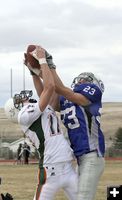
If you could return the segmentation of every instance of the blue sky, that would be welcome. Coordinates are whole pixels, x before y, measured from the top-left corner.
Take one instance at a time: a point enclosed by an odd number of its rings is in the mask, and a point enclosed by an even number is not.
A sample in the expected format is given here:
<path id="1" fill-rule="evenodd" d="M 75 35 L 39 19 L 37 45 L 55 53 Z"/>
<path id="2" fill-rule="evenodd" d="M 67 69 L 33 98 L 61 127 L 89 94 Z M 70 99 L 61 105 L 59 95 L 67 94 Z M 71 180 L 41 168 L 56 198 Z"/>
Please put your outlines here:
<path id="1" fill-rule="evenodd" d="M 112 102 L 122 101 L 122 48 L 122 0 L 44 0 L 34 0 L 36 1 L 28 0 L 24 1 L 14 0 L 5 0 L 1 2 L 0 11 L 0 19 L 1 23 L 0 34 L 0 67 L 1 71 L 0 76 L 0 94 L 1 98 L 0 103 L 0 107 L 3 107 L 5 103 L 11 95 L 10 80 L 10 72 L 12 68 L 12 90 L 13 94 L 23 89 L 25 82 L 25 89 L 34 89 L 32 84 L 31 77 L 27 69 L 24 69 L 23 62 L 23 54 L 29 44 L 40 44 L 45 48 L 53 55 L 54 61 L 57 66 L 57 71 L 65 85 L 70 86 L 73 78 L 82 72 L 86 71 L 90 71 L 101 77 L 105 85 L 105 91 L 103 97 L 103 101 Z M 25 72 L 25 81 L 23 84 L 23 72 Z"/>

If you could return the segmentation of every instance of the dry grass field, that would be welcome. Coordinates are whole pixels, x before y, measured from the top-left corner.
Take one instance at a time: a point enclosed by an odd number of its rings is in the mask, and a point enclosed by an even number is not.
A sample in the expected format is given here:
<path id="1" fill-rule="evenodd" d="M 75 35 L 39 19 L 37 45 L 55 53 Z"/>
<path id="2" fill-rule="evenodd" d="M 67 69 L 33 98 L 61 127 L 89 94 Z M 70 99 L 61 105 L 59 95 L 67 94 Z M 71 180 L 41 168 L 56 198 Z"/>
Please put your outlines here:
<path id="1" fill-rule="evenodd" d="M 122 127 L 122 102 L 120 103 L 104 103 L 103 106 L 102 113 L 101 122 L 102 128 L 104 132 L 106 140 L 107 140 L 111 137 L 110 136 L 113 138 L 115 133 L 119 127 Z"/>
<path id="2" fill-rule="evenodd" d="M 15 200 L 29 200 L 33 199 L 33 197 L 36 187 L 37 179 L 37 175 L 38 165 L 31 164 L 27 166 L 28 165 L 22 165 L 4 164 L 0 164 L 0 175 L 2 178 L 1 192 L 5 193 L 6 191 L 12 194 L 13 194 Z M 110 160 L 112 161 L 106 161 L 106 165 L 104 173 L 102 177 L 101 178 L 98 188 L 95 200 L 106 200 L 107 198 L 107 186 L 114 186 L 122 184 L 122 161 L 115 161 Z M 55 200 L 66 200 L 66 198 L 61 190 L 56 194 Z"/>
<path id="3" fill-rule="evenodd" d="M 119 127 L 122 127 L 122 102 L 120 103 L 103 103 L 103 105 L 101 121 L 102 128 L 104 132 L 106 140 L 110 140 L 109 139 L 111 136 L 113 138 L 116 131 Z M 0 138 L 1 136 L 3 141 L 7 139 L 7 140 L 12 141 L 13 141 L 23 136 L 23 134 L 20 129 L 19 125 L 15 124 L 12 123 L 7 120 L 5 115 L 4 110 L 3 108 L 0 108 Z"/>
<path id="4" fill-rule="evenodd" d="M 0 163 L 0 177 L 2 177 L 2 184 L 0 187 L 1 192 L 5 193 L 6 192 L 12 193 L 14 197 L 15 200 L 29 200 L 33 199 L 33 197 L 36 187 L 37 179 L 37 175 L 38 165 L 36 164 L 31 164 L 27 166 L 26 165 L 22 165 L 4 164 Z M 102 117 L 101 121 L 103 130 L 105 135 L 106 141 L 109 141 L 110 136 L 111 137 L 113 138 L 116 131 L 119 127 L 122 127 L 122 103 L 104 103 L 103 106 L 102 113 Z M 122 161 L 117 161 L 113 160 L 115 161 L 106 161 L 106 165 L 104 173 L 101 179 L 99 184 L 98 189 L 95 200 L 106 200 L 107 194 L 107 186 L 116 185 L 122 185 Z M 20 128 L 17 124 L 13 124 L 6 119 L 3 108 L 0 108 L 0 138 L 2 141 L 13 141 L 23 136 L 23 134 L 20 129 Z M 64 192 L 60 191 L 55 198 L 55 200 L 65 200 L 66 198 L 63 194 L 63 193 Z"/>

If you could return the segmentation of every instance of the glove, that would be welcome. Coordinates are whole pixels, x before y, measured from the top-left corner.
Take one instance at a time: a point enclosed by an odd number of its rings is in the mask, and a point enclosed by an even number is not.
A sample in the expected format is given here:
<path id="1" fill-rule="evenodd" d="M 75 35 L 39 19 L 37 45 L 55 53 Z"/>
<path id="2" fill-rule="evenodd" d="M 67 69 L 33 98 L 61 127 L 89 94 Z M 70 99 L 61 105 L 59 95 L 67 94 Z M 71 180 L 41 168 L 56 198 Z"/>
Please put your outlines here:
<path id="1" fill-rule="evenodd" d="M 50 69 L 53 69 L 51 68 L 56 69 L 56 65 L 53 63 L 53 59 L 52 55 L 51 55 L 46 51 L 45 50 L 46 60 Z"/>
<path id="2" fill-rule="evenodd" d="M 53 69 L 51 68 L 56 69 L 56 67 L 54 63 L 53 64 L 53 59 L 52 55 L 50 55 L 45 49 L 45 54 L 47 63 L 50 69 Z M 32 53 L 33 57 L 37 60 L 39 61 L 38 57 L 36 55 L 36 51 L 35 49 Z"/>
<path id="3" fill-rule="evenodd" d="M 13 200 L 13 198 L 11 194 L 7 193 L 6 194 L 6 195 L 1 194 L 2 200 Z"/>

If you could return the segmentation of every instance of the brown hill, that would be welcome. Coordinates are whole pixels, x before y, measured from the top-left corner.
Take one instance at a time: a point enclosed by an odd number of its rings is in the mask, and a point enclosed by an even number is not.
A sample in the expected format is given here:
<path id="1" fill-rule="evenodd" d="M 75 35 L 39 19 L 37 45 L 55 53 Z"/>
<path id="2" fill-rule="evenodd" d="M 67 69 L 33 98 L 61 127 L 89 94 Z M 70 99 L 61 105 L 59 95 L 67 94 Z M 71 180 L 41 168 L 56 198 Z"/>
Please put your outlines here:
<path id="1" fill-rule="evenodd" d="M 106 140 L 109 140 L 111 136 L 111 138 L 113 138 L 116 131 L 119 127 L 122 127 L 122 102 L 120 103 L 105 103 L 103 104 L 102 115 L 101 122 L 102 128 L 104 132 Z M 5 115 L 4 110 L 3 108 L 0 108 L 0 139 L 2 139 L 2 141 L 12 141 L 19 138 L 23 136 L 23 134 L 21 130 L 20 129 L 19 125 L 9 122 Z"/>
<path id="2" fill-rule="evenodd" d="M 104 132 L 106 139 L 109 139 L 111 137 L 113 138 L 117 129 L 121 127 L 122 129 L 122 102 L 120 103 L 105 103 L 103 104 L 102 115 L 101 122 L 102 128 Z"/>
<path id="3" fill-rule="evenodd" d="M 4 110 L 3 108 L 0 108 L 0 139 L 3 141 L 13 141 L 17 139 L 18 139 L 23 136 L 23 134 L 21 130 L 20 129 L 19 125 L 11 122 L 7 119 L 5 115 Z"/>

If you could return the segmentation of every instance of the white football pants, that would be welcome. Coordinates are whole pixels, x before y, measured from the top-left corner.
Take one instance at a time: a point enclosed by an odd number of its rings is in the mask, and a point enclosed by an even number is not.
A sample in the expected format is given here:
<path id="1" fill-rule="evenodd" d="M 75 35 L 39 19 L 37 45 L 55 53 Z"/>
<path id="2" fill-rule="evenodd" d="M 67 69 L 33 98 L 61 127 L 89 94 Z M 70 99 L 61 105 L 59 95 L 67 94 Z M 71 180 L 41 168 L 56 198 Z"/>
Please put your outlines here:
<path id="1" fill-rule="evenodd" d="M 45 180 L 41 183 L 39 180 L 40 184 L 38 184 L 37 190 L 35 195 L 34 200 L 53 200 L 58 190 L 63 189 L 64 192 L 69 200 L 76 200 L 77 195 L 77 191 L 78 177 L 76 172 L 71 162 L 66 162 L 64 163 L 57 164 L 45 166 L 43 175 L 44 174 L 45 174 L 43 177 L 45 176 Z M 40 181 L 41 179 L 42 175 L 40 171 L 39 176 Z"/>
<path id="2" fill-rule="evenodd" d="M 104 168 L 105 162 L 103 157 L 99 157 L 97 156 L 97 152 L 92 152 L 87 154 L 86 154 L 80 157 L 79 156 L 79 160 L 80 164 L 78 168 L 79 172 L 78 192 L 78 197 L 75 199 L 80 200 L 94 200 L 98 184 L 100 177 L 102 174 L 104 170 Z"/>

